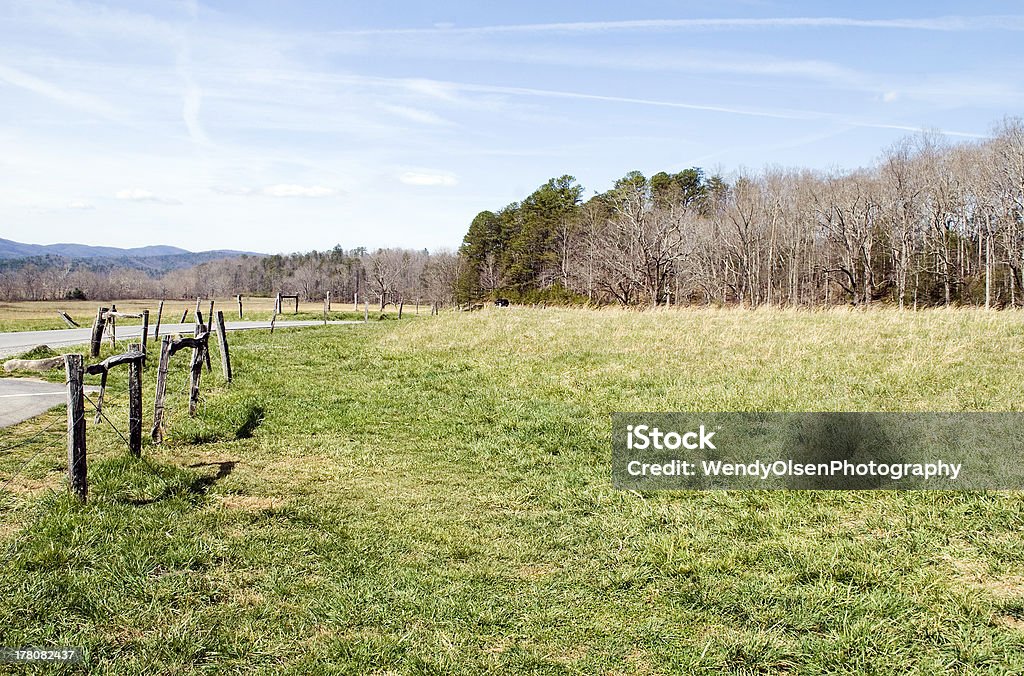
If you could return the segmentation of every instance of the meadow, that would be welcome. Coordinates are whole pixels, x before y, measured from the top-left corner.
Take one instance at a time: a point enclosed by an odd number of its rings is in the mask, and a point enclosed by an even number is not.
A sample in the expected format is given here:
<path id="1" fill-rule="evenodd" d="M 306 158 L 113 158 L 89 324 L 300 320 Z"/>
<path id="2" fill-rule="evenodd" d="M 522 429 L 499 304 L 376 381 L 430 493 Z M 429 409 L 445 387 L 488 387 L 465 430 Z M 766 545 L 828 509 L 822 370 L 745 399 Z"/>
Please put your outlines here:
<path id="1" fill-rule="evenodd" d="M 111 424 L 89 422 L 89 502 L 82 506 L 65 495 L 62 409 L 0 432 L 0 645 L 84 645 L 92 673 L 534 673 L 538 674 L 1021 673 L 1024 667 L 1024 505 L 1018 492 L 737 491 L 636 493 L 611 488 L 610 414 L 616 411 L 1019 410 L 1024 328 L 1019 313 L 959 309 L 912 312 L 701 309 L 645 311 L 513 307 L 348 325 L 231 334 L 235 383 L 205 373 L 201 411 L 193 420 L 185 415 L 185 358 L 173 362 L 166 441 L 132 460 Z M 124 375 L 111 376 L 106 413 L 123 430 L 127 418 Z M 156 361 L 143 374 L 148 432 Z"/>

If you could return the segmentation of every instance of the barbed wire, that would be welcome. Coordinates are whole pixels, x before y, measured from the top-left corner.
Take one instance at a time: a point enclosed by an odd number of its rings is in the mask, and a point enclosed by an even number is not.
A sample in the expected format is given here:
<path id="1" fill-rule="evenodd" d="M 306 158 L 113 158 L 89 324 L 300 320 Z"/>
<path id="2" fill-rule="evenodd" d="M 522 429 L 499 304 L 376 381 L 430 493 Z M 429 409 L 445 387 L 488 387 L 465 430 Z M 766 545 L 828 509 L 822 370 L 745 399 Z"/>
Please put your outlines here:
<path id="1" fill-rule="evenodd" d="M 15 449 L 28 444 L 58 424 L 62 422 L 62 418 L 57 418 L 41 430 L 38 431 L 31 436 L 23 440 L 8 446 L 0 447 L 0 453 L 5 454 Z"/>
<path id="2" fill-rule="evenodd" d="M 52 449 L 53 445 L 45 445 L 41 447 L 8 478 L 0 488 L 0 491 L 4 490 L 9 485 L 25 471 L 28 467 L 43 451 Z M 37 437 L 45 430 L 51 428 L 61 421 L 60 417 L 41 431 L 36 433 L 33 437 L 14 446 L 22 445 Z M 76 425 L 84 419 L 86 415 L 84 413 L 75 422 Z"/>
<path id="3" fill-rule="evenodd" d="M 97 412 L 110 426 L 121 439 L 129 450 L 131 450 L 129 442 L 115 425 L 88 395 L 87 393 L 83 392 L 84 399 L 90 403 Z"/>

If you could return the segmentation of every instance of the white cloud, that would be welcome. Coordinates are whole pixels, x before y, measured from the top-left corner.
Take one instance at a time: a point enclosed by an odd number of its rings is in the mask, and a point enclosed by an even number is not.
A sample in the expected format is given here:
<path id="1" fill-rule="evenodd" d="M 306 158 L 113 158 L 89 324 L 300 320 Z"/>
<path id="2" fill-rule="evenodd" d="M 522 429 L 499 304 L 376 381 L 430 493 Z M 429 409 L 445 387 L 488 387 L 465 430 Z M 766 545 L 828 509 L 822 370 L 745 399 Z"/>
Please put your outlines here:
<path id="1" fill-rule="evenodd" d="M 67 204 L 67 209 L 86 210 L 90 210 L 95 208 L 94 205 L 83 200 L 73 200 Z"/>
<path id="2" fill-rule="evenodd" d="M 259 192 L 264 195 L 274 197 L 300 197 L 315 198 L 336 196 L 337 190 L 319 185 L 307 186 L 292 184 L 277 184 L 265 187 Z"/>
<path id="3" fill-rule="evenodd" d="M 898 92 L 894 91 L 886 91 L 882 96 L 882 101 L 886 103 L 894 102 L 899 96 Z"/>
<path id="4" fill-rule="evenodd" d="M 449 125 L 452 123 L 429 111 L 411 107 L 398 105 L 383 105 L 382 108 L 392 114 L 414 122 L 431 125 Z"/>
<path id="5" fill-rule="evenodd" d="M 450 173 L 410 171 L 402 173 L 398 176 L 398 180 L 408 185 L 427 186 L 438 186 L 449 187 L 457 185 L 458 181 L 456 177 Z"/>
<path id="6" fill-rule="evenodd" d="M 126 201 L 149 202 L 172 205 L 179 205 L 182 201 L 172 198 L 168 198 L 159 196 L 147 190 L 135 188 L 136 189 L 126 189 L 118 191 L 115 195 L 115 199 Z"/>

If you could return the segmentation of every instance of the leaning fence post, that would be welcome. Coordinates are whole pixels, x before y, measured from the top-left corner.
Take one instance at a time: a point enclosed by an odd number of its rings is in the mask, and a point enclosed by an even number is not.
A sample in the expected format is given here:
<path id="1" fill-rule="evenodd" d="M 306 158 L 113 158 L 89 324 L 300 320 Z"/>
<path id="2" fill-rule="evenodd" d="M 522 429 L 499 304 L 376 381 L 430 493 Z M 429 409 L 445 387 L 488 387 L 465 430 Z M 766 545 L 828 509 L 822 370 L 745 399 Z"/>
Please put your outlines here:
<path id="1" fill-rule="evenodd" d="M 85 502 L 87 497 L 87 470 L 85 424 L 84 416 L 83 357 L 77 354 L 69 354 L 64 356 L 68 384 L 67 397 L 67 443 L 69 482 L 70 488 L 80 501 Z"/>
<path id="2" fill-rule="evenodd" d="M 154 400 L 154 418 L 151 436 L 154 443 L 160 443 L 162 439 L 162 421 L 166 388 L 167 375 L 169 364 L 172 336 L 164 336 L 161 345 L 160 356 L 157 374 L 156 388 Z"/>
<path id="3" fill-rule="evenodd" d="M 141 350 L 143 354 L 143 362 L 145 362 L 145 358 L 147 354 L 148 330 L 149 322 L 149 310 L 147 309 L 142 311 L 142 319 Z"/>
<path id="4" fill-rule="evenodd" d="M 189 309 L 186 307 L 184 310 L 179 323 L 184 323 L 186 320 L 188 313 Z"/>
<path id="5" fill-rule="evenodd" d="M 109 308 L 103 307 L 99 307 L 93 324 L 90 342 L 90 356 L 95 357 L 99 355 L 105 321 L 105 314 Z"/>
<path id="6" fill-rule="evenodd" d="M 225 378 L 229 384 L 232 380 L 232 373 L 229 354 L 224 317 L 222 311 L 217 311 L 217 328 L 222 367 Z"/>
<path id="7" fill-rule="evenodd" d="M 200 384 L 204 355 L 204 345 L 197 345 L 193 350 L 190 368 L 190 386 L 189 409 L 189 416 L 195 415 L 198 405 Z M 196 337 L 199 338 L 198 331 Z"/>
<path id="8" fill-rule="evenodd" d="M 159 342 L 159 337 L 160 327 L 164 302 L 162 299 L 159 304 L 153 338 L 154 342 Z"/>
<path id="9" fill-rule="evenodd" d="M 212 324 L 213 318 L 209 316 L 208 320 L 209 324 L 204 324 L 202 313 L 197 311 L 196 316 L 197 323 L 194 332 L 194 336 L 198 338 L 201 331 L 205 331 L 209 332 L 212 328 Z M 207 372 L 212 372 L 212 367 L 210 355 L 208 350 L 206 350 L 204 356 L 205 363 L 207 367 Z"/>
<path id="10" fill-rule="evenodd" d="M 214 300 L 211 299 L 209 305 L 209 311 L 207 315 L 210 323 L 212 324 L 214 317 Z"/>
<path id="11" fill-rule="evenodd" d="M 129 361 L 129 381 L 128 385 L 129 401 L 129 450 L 134 457 L 141 457 L 142 422 L 142 358 Z"/>

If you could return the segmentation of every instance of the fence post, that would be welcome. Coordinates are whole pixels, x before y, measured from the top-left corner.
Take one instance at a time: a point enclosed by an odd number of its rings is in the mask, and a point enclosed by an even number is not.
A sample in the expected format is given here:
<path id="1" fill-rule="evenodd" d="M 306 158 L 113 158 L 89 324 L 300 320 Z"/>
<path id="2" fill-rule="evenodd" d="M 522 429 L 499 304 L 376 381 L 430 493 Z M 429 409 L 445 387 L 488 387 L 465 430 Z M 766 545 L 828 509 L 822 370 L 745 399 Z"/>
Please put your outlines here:
<path id="1" fill-rule="evenodd" d="M 108 325 L 110 335 L 111 347 L 116 347 L 116 317 L 112 316 L 109 317 L 107 325 Z M 112 304 L 110 311 L 116 313 L 116 305 Z"/>
<path id="2" fill-rule="evenodd" d="M 209 305 L 209 311 L 207 316 L 210 323 L 212 324 L 214 320 L 214 302 L 211 298 Z"/>
<path id="3" fill-rule="evenodd" d="M 204 357 L 203 353 L 204 351 L 203 346 L 199 345 L 193 349 L 190 367 L 190 385 L 189 408 L 189 415 L 194 416 L 197 409 L 199 396 L 200 382 Z M 198 339 L 198 330 L 196 336 Z"/>
<path id="4" fill-rule="evenodd" d="M 153 338 L 154 342 L 159 342 L 159 337 L 160 327 L 164 302 L 162 299 L 159 304 Z"/>
<path id="5" fill-rule="evenodd" d="M 80 501 L 85 502 L 87 498 L 87 470 L 85 424 L 84 416 L 83 357 L 77 354 L 69 354 L 64 356 L 68 383 L 67 398 L 67 444 L 69 481 L 70 489 Z"/>
<path id="6" fill-rule="evenodd" d="M 189 309 L 186 307 L 184 310 L 179 323 L 184 323 L 186 320 L 188 313 Z"/>
<path id="7" fill-rule="evenodd" d="M 161 429 L 166 389 L 167 374 L 169 366 L 170 352 L 172 336 L 164 336 L 161 346 L 156 385 L 153 427 L 151 433 L 151 437 L 155 444 L 162 442 L 162 429 Z"/>
<path id="8" fill-rule="evenodd" d="M 232 378 L 232 374 L 224 317 L 222 311 L 217 311 L 217 328 L 219 345 L 221 356 L 221 362 L 224 375 L 227 382 L 231 384 Z"/>
<path id="9" fill-rule="evenodd" d="M 149 320 L 149 310 L 147 309 L 142 311 L 142 319 L 141 350 L 143 354 L 143 362 L 144 364 L 147 353 L 148 332 Z"/>
<path id="10" fill-rule="evenodd" d="M 299 310 L 299 298 L 297 293 L 295 296 L 295 306 L 294 313 L 292 314 L 297 314 Z"/>
<path id="11" fill-rule="evenodd" d="M 243 311 L 242 294 L 236 295 L 238 307 L 238 314 L 240 321 L 243 317 Z"/>
<path id="12" fill-rule="evenodd" d="M 141 457 L 142 431 L 142 358 L 133 360 L 128 364 L 129 370 L 129 381 L 128 385 L 129 401 L 129 450 L 134 457 Z"/>
<path id="13" fill-rule="evenodd" d="M 206 330 L 208 333 L 212 328 L 212 317 L 209 318 L 210 325 L 204 324 L 201 312 L 197 311 L 196 316 L 197 322 L 194 331 L 194 336 L 198 338 L 201 331 Z M 210 355 L 207 349 L 204 354 L 204 359 L 208 372 L 212 372 L 212 367 Z"/>
<path id="14" fill-rule="evenodd" d="M 99 354 L 105 322 L 105 314 L 109 308 L 103 307 L 99 307 L 93 324 L 90 342 L 90 356 L 97 357 Z"/>
<path id="15" fill-rule="evenodd" d="M 326 308 L 329 313 L 331 310 L 331 292 L 327 290 L 326 297 Z"/>
<path id="16" fill-rule="evenodd" d="M 282 309 L 281 307 L 282 301 L 280 292 L 279 291 L 276 298 L 275 307 L 275 314 L 280 313 Z"/>

